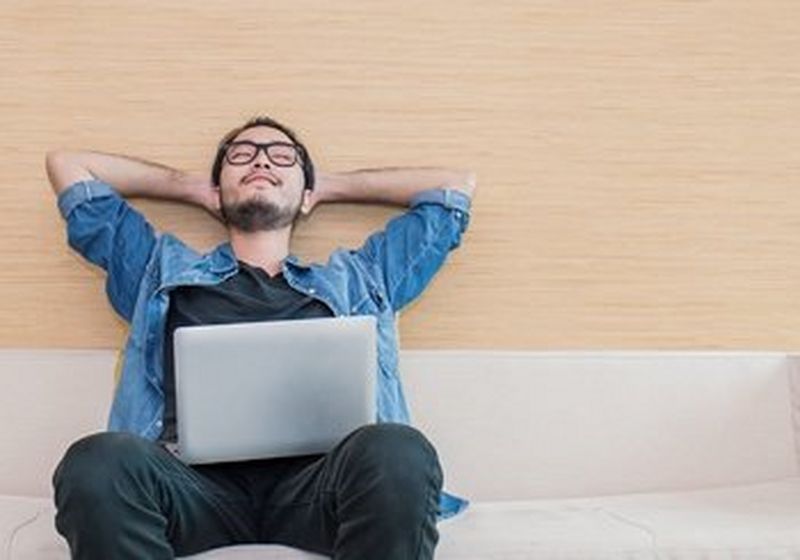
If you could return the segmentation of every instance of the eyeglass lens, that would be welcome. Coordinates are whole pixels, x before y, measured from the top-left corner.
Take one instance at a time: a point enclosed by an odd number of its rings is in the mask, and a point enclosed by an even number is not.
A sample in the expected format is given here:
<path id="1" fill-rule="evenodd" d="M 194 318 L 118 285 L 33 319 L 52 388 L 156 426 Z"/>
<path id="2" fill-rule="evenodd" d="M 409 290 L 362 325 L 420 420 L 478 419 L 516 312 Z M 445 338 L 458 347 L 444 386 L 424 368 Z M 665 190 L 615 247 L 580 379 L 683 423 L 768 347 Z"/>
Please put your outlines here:
<path id="1" fill-rule="evenodd" d="M 274 164 L 280 166 L 290 166 L 295 163 L 297 155 L 297 151 L 294 145 L 285 143 L 278 143 L 258 144 L 250 142 L 241 142 L 231 144 L 226 151 L 226 158 L 228 162 L 234 165 L 241 165 L 250 163 L 256 158 L 259 150 L 264 149 L 269 160 Z"/>

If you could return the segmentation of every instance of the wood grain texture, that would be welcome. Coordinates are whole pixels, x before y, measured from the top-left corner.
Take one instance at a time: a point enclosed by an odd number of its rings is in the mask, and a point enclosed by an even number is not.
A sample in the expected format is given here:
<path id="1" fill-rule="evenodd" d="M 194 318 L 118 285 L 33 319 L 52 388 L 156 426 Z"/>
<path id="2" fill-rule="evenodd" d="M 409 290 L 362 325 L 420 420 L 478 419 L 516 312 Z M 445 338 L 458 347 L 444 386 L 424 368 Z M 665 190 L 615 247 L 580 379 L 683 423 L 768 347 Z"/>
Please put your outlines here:
<path id="1" fill-rule="evenodd" d="M 440 165 L 475 169 L 479 183 L 469 232 L 424 295 L 401 314 L 401 341 L 406 348 L 800 348 L 800 55 L 800 3 L 791 0 L 661 1 L 394 2 L 301 0 L 290 2 L 133 2 L 5 0 L 0 8 L 1 209 L 2 284 L 0 342 L 7 347 L 116 347 L 123 342 L 127 328 L 106 302 L 102 274 L 69 249 L 43 166 L 45 151 L 56 148 L 94 149 L 134 155 L 195 171 L 207 171 L 218 138 L 254 114 L 265 113 L 286 122 L 302 135 L 320 168 L 333 171 L 387 165 Z M 330 205 L 319 208 L 297 231 L 292 250 L 309 259 L 322 260 L 335 246 L 355 246 L 398 210 L 376 206 Z M 226 238 L 225 230 L 199 209 L 149 200 L 134 200 L 156 227 L 175 233 L 197 248 L 208 249 Z"/>

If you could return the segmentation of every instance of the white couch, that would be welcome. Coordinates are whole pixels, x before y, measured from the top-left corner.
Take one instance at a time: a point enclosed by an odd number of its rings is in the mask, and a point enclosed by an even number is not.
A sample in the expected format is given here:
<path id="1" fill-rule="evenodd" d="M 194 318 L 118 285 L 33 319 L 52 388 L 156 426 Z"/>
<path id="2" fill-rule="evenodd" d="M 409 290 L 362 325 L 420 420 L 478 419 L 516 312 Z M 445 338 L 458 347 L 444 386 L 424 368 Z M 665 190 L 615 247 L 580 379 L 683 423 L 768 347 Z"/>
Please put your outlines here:
<path id="1" fill-rule="evenodd" d="M 401 369 L 414 422 L 437 447 L 445 472 L 445 488 L 474 500 L 467 512 L 439 523 L 438 559 L 779 559 L 800 558 L 800 407 L 800 355 L 769 352 L 542 352 L 406 351 L 401 353 Z M 111 396 L 116 351 L 26 350 L 0 350 L 0 451 L 0 532 L 5 560 L 60 560 L 69 558 L 68 546 L 54 530 L 50 475 L 67 446 L 80 436 L 103 429 Z M 195 560 L 258 560 L 322 558 L 274 544 L 224 547 L 190 557 Z"/>

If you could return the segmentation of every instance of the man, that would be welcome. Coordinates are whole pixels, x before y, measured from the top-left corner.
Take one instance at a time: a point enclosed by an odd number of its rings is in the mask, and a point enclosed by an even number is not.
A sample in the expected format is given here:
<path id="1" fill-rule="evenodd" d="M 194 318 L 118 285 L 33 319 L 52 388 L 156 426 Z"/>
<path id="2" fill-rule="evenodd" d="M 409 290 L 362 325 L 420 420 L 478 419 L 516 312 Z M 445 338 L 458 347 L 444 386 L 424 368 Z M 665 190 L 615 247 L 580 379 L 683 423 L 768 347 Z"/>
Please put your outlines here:
<path id="1" fill-rule="evenodd" d="M 106 292 L 115 311 L 131 325 L 106 430 L 73 442 L 53 473 L 57 531 L 67 539 L 74 559 L 168 559 L 236 543 L 280 543 L 346 560 L 432 559 L 439 536 L 435 522 L 464 510 L 469 501 L 443 491 L 443 473 L 434 447 L 411 423 L 397 370 L 396 312 L 420 294 L 466 231 L 476 179 L 473 172 L 432 168 L 399 168 L 316 174 L 307 149 L 292 130 L 269 117 L 256 117 L 221 139 L 210 180 L 142 160 L 98 152 L 49 151 L 45 165 L 67 227 L 68 245 L 106 272 Z M 306 456 L 186 466 L 171 452 L 176 441 L 172 333 L 177 326 L 364 314 L 377 316 L 379 369 L 376 424 L 355 429 L 328 453 Z M 297 216 L 308 215 L 318 203 L 335 201 L 383 202 L 409 207 L 356 250 L 336 249 L 325 264 L 304 264 L 288 250 Z M 124 198 L 131 196 L 165 198 L 199 205 L 226 224 L 230 240 L 201 255 L 169 232 L 159 232 Z"/>

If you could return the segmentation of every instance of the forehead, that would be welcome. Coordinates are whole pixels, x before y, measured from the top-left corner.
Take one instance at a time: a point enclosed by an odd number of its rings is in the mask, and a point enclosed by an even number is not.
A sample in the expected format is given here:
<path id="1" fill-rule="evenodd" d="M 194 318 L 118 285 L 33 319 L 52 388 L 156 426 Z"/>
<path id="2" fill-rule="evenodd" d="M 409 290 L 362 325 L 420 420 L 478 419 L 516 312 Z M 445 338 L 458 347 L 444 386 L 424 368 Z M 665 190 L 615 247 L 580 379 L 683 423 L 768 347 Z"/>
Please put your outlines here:
<path id="1" fill-rule="evenodd" d="M 254 142 L 263 143 L 274 141 L 282 141 L 292 143 L 291 139 L 286 134 L 279 130 L 268 126 L 256 126 L 245 130 L 240 133 L 233 139 L 234 141 L 249 140 Z"/>

